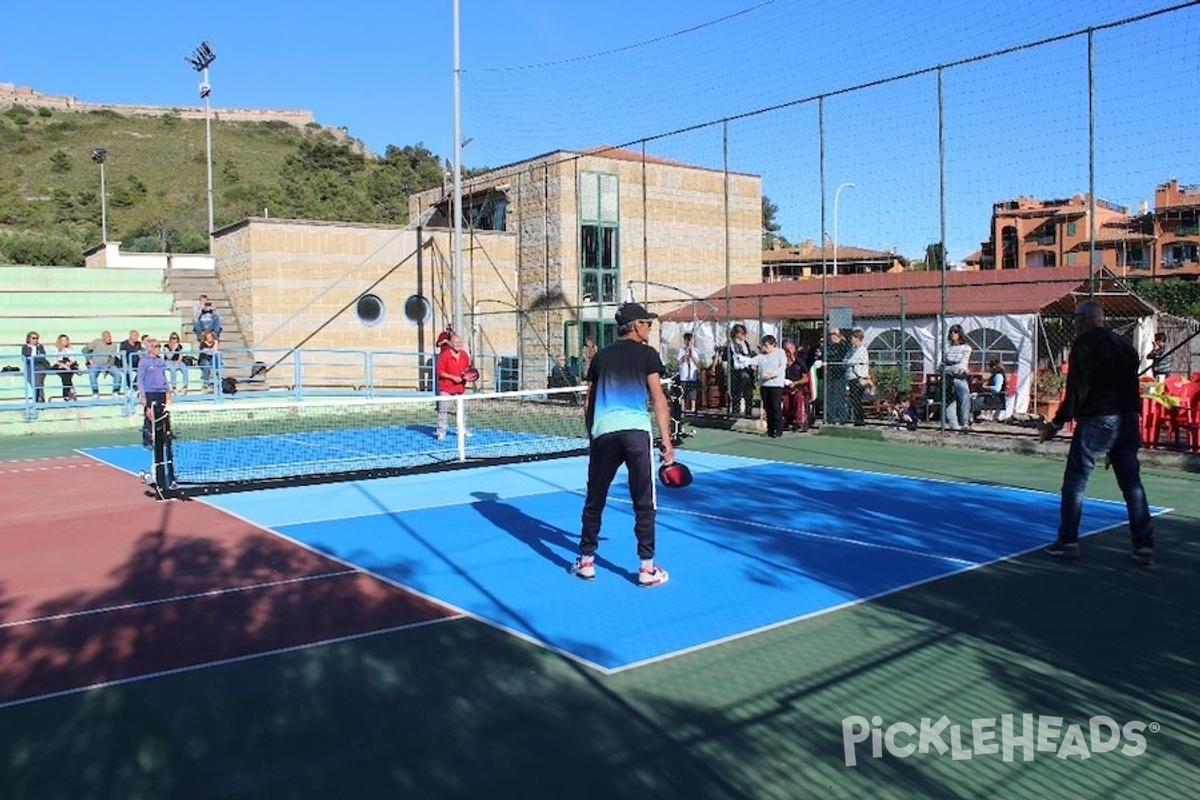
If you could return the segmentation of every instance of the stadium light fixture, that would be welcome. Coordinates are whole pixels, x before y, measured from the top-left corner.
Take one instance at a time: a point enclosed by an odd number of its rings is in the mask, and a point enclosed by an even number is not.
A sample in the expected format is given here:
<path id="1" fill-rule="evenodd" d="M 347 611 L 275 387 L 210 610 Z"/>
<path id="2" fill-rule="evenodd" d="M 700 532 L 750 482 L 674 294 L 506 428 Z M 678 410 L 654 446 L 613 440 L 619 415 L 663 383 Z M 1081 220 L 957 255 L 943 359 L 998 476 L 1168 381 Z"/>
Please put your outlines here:
<path id="1" fill-rule="evenodd" d="M 199 88 L 200 96 L 205 103 L 206 141 L 206 159 L 208 214 L 209 252 L 212 253 L 212 236 L 215 229 L 214 214 L 213 169 L 211 123 L 211 105 L 210 100 L 211 88 L 208 71 L 210 65 L 216 60 L 216 56 L 209 43 L 206 39 L 185 59 L 196 71 L 202 73 L 202 79 Z"/>
<path id="2" fill-rule="evenodd" d="M 94 163 L 98 164 L 100 169 L 100 186 L 102 217 L 102 243 L 107 243 L 108 237 L 106 203 L 105 168 L 105 164 L 107 157 L 107 150 L 103 147 L 97 147 L 92 150 L 91 157 Z"/>
<path id="3" fill-rule="evenodd" d="M 834 277 L 838 275 L 838 214 L 840 195 L 843 189 L 848 188 L 854 188 L 855 184 L 851 182 L 847 182 L 839 185 L 835 192 L 835 199 L 833 209 L 833 258 L 832 269 Z"/>

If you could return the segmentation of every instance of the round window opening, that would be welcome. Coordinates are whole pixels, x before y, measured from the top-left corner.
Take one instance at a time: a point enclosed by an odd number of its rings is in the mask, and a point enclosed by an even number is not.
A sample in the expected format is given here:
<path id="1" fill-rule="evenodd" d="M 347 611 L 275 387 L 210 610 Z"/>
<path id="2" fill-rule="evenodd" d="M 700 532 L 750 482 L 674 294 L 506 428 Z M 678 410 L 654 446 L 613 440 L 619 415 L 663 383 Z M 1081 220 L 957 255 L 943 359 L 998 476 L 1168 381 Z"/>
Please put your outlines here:
<path id="1" fill-rule="evenodd" d="M 432 310 L 431 305 L 427 299 L 420 295 L 411 295 L 405 300 L 404 307 L 404 313 L 407 320 L 414 324 L 419 324 L 426 323 L 430 320 Z"/>
<path id="2" fill-rule="evenodd" d="M 385 314 L 385 305 L 381 298 L 373 294 L 365 294 L 358 299 L 356 306 L 356 311 L 359 321 L 369 327 L 376 326 L 383 321 Z"/>

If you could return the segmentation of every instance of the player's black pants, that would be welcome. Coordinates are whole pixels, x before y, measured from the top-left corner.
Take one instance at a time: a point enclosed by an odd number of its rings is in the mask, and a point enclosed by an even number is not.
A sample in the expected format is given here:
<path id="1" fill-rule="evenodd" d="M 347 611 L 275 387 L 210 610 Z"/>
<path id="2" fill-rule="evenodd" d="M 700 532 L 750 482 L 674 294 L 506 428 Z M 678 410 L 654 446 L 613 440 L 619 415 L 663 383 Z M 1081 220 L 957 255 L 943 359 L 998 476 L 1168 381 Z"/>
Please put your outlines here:
<path id="1" fill-rule="evenodd" d="M 770 437 L 778 437 L 782 435 L 783 429 L 783 417 L 782 404 L 783 386 L 760 386 L 763 412 L 766 420 L 767 432 Z"/>
<path id="2" fill-rule="evenodd" d="M 609 488 L 620 466 L 624 464 L 627 468 L 629 488 L 635 514 L 634 532 L 636 536 L 638 558 L 645 560 L 652 559 L 655 554 L 656 489 L 651 435 L 648 431 L 627 430 L 608 433 L 592 439 L 590 443 L 587 492 L 582 514 L 581 555 L 593 555 L 597 550 L 602 514 L 605 507 Z"/>
<path id="3" fill-rule="evenodd" d="M 142 437 L 143 445 L 148 448 L 152 448 L 154 443 L 153 434 L 154 420 L 161 419 L 163 415 L 163 411 L 167 398 L 167 392 L 145 392 L 145 407 L 143 417 Z"/>

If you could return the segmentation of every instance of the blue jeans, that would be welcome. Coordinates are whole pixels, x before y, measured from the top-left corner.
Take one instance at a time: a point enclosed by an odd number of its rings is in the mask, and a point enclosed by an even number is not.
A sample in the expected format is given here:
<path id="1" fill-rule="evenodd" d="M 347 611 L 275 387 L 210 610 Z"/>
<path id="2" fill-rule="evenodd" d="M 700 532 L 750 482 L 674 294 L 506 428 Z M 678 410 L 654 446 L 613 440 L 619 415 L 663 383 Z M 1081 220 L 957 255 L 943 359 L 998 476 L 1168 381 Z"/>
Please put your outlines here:
<path id="1" fill-rule="evenodd" d="M 98 379 L 100 375 L 106 373 L 110 375 L 112 379 L 112 390 L 115 394 L 122 385 L 123 387 L 124 379 L 121 370 L 114 365 L 108 365 L 98 361 L 91 364 L 88 368 L 89 376 L 92 394 L 94 396 L 99 395 L 99 384 Z"/>
<path id="2" fill-rule="evenodd" d="M 846 377 L 830 377 L 827 381 L 826 389 L 827 393 L 827 422 L 837 424 L 843 424 L 850 421 L 850 414 L 846 395 L 848 386 L 848 381 Z"/>
<path id="3" fill-rule="evenodd" d="M 1153 547 L 1153 526 L 1145 493 L 1141 480 L 1138 453 L 1141 443 L 1138 411 L 1126 413 L 1088 416 L 1077 419 L 1064 472 L 1061 500 L 1061 519 L 1057 540 L 1068 543 L 1077 541 L 1085 488 L 1097 461 L 1107 455 L 1126 503 L 1133 547 Z"/>
<path id="4" fill-rule="evenodd" d="M 172 389 L 178 391 L 182 389 L 186 389 L 188 382 L 187 366 L 180 361 L 166 361 L 166 369 Z"/>
<path id="5" fill-rule="evenodd" d="M 951 382 L 950 387 L 953 391 L 953 397 L 948 393 L 946 398 L 947 406 L 946 421 L 948 426 L 953 430 L 958 430 L 971 424 L 972 418 L 971 402 L 969 384 L 967 378 L 955 378 Z"/>

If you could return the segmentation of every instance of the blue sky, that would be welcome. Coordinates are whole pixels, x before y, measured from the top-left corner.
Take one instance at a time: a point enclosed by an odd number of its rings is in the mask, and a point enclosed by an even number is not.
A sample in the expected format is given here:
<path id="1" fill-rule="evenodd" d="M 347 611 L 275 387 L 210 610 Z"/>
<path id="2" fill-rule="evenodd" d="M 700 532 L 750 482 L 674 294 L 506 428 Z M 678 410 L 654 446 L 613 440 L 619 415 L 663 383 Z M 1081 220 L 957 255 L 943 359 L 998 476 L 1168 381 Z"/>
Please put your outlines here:
<path id="1" fill-rule="evenodd" d="M 557 0 L 461 0 L 463 134 L 473 140 L 463 153 L 467 166 L 496 166 L 552 150 L 631 142 L 698 125 L 693 131 L 648 142 L 648 152 L 719 169 L 723 162 L 723 126 L 704 124 L 747 114 L 727 125 L 730 168 L 763 175 L 764 192 L 779 206 L 784 235 L 794 241 L 821 236 L 816 102 L 786 104 L 825 93 L 826 232 L 833 230 L 832 205 L 836 185 L 853 182 L 840 196 L 839 241 L 918 257 L 939 234 L 937 75 L 923 75 L 850 93 L 842 90 L 1170 7 L 1169 0 L 1080 0 L 1070 3 L 913 0 L 904 3 L 845 0 L 611 0 L 599 5 Z M 108 4 L 67 1 L 11 4 L 0 32 L 0 80 L 93 102 L 199 105 L 196 75 L 182 59 L 204 38 L 218 54 L 211 76 L 215 106 L 310 109 L 320 123 L 345 127 L 374 151 L 418 142 L 447 155 L 452 141 L 451 1 L 351 0 L 334 6 L 301 0 L 183 4 L 129 0 Z M 943 71 L 946 160 L 946 237 L 952 259 L 961 259 L 986 237 L 992 203 L 1020 195 L 1065 197 L 1088 191 L 1087 38 L 1077 38 Z M 1200 102 L 1200 5 L 1095 35 L 1097 195 L 1134 208 L 1168 178 L 1200 184 L 1195 116 Z M 787 106 L 769 114 L 750 113 L 778 105 Z"/>

